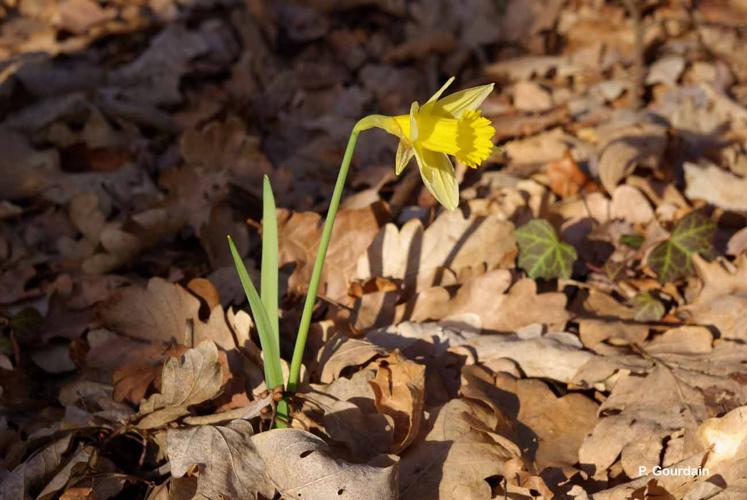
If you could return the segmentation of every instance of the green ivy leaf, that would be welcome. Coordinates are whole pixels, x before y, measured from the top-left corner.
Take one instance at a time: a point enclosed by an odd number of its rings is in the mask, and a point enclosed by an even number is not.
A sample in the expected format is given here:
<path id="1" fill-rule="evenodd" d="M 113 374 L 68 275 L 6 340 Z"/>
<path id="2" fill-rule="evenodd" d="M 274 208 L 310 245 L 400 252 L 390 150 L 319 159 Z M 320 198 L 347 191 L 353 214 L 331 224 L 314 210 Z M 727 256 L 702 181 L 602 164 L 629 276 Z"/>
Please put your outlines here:
<path id="1" fill-rule="evenodd" d="M 43 325 L 44 319 L 40 312 L 36 309 L 32 307 L 26 307 L 13 316 L 10 320 L 9 325 L 16 334 L 17 338 L 22 343 L 28 342 L 35 338 Z"/>
<path id="2" fill-rule="evenodd" d="M 626 246 L 636 250 L 640 249 L 645 239 L 643 236 L 636 234 L 622 234 L 619 239 L 619 243 Z"/>
<path id="3" fill-rule="evenodd" d="M 665 307 L 660 301 L 649 292 L 644 292 L 636 295 L 632 300 L 634 311 L 634 319 L 641 322 L 658 321 L 665 315 Z"/>
<path id="4" fill-rule="evenodd" d="M 661 283 L 671 282 L 683 277 L 689 276 L 693 274 L 692 256 L 697 253 L 706 258 L 715 258 L 715 250 L 712 242 L 717 227 L 709 218 L 698 212 L 691 212 L 677 223 L 672 231 L 671 236 L 665 241 L 656 246 L 649 256 L 647 261 L 652 270 L 657 273 L 658 279 Z"/>
<path id="5" fill-rule="evenodd" d="M 542 219 L 533 219 L 515 231 L 515 235 L 519 248 L 518 265 L 527 272 L 531 278 L 570 278 L 572 270 L 572 266 L 577 257 L 575 249 L 568 244 L 560 241 L 554 229 L 550 223 Z"/>

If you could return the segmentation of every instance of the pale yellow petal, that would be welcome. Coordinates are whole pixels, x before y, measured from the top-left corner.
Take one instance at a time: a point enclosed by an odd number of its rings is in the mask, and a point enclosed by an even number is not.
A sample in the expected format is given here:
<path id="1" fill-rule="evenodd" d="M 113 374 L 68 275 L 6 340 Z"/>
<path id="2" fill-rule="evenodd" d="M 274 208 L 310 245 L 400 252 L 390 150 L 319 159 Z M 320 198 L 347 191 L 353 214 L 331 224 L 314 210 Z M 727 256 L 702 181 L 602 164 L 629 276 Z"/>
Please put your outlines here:
<path id="1" fill-rule="evenodd" d="M 411 106 L 410 113 L 410 128 L 408 136 L 411 142 L 415 142 L 419 136 L 419 132 L 417 122 L 417 115 L 419 111 L 419 106 L 417 102 L 413 102 Z"/>
<path id="2" fill-rule="evenodd" d="M 435 101 L 440 98 L 440 97 L 447 88 L 452 84 L 455 79 L 454 75 L 447 80 L 447 82 L 432 96 L 431 96 L 427 103 L 430 103 Z"/>
<path id="3" fill-rule="evenodd" d="M 368 115 L 356 123 L 354 130 L 360 132 L 373 128 L 380 128 L 391 134 L 401 138 L 405 136 L 396 118 L 398 117 L 393 117 L 381 115 Z"/>
<path id="4" fill-rule="evenodd" d="M 493 90 L 494 84 L 488 84 L 456 92 L 438 101 L 435 106 L 434 112 L 439 113 L 444 113 L 459 118 L 465 111 L 477 109 Z"/>
<path id="5" fill-rule="evenodd" d="M 416 145 L 414 149 L 421 176 L 424 183 L 427 188 L 439 203 L 449 210 L 453 210 L 457 208 L 459 200 L 458 186 L 453 165 L 446 154 L 431 151 L 421 148 Z"/>
<path id="6" fill-rule="evenodd" d="M 400 174 L 411 160 L 414 154 L 414 148 L 404 141 L 402 139 L 399 143 L 398 148 L 396 153 L 395 174 L 400 176 Z"/>

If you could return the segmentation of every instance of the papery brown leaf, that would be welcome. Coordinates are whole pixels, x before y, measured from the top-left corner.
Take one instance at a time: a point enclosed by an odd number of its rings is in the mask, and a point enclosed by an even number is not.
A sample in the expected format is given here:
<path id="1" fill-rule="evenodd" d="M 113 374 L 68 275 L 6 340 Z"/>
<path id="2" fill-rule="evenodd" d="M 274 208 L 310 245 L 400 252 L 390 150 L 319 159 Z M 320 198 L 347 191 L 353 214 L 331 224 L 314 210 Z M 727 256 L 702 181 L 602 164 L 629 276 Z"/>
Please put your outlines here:
<path id="1" fill-rule="evenodd" d="M 363 279 L 379 276 L 402 279 L 407 290 L 421 290 L 431 286 L 453 284 L 455 275 L 465 268 L 486 263 L 489 269 L 511 266 L 516 254 L 515 241 L 512 234 L 513 225 L 497 216 L 482 217 L 478 216 L 465 217 L 461 211 L 445 211 L 425 230 L 418 219 L 407 222 L 400 230 L 392 224 L 386 225 L 379 233 L 364 256 L 357 263 L 356 278 Z"/>
<path id="2" fill-rule="evenodd" d="M 717 328 L 723 338 L 743 340 L 747 338 L 747 318 L 743 313 L 744 309 L 747 304 L 747 256 L 740 256 L 735 263 L 733 272 L 726 269 L 723 264 L 717 261 L 709 263 L 696 255 L 693 259 L 694 267 L 703 284 L 702 290 L 690 304 L 680 309 L 688 315 L 693 322 Z"/>
<path id="3" fill-rule="evenodd" d="M 192 467 L 196 465 L 198 473 L 196 495 L 206 498 L 217 498 L 222 497 L 255 499 L 260 497 L 271 498 L 274 492 L 274 486 L 268 477 L 265 464 L 255 447 L 252 440 L 253 430 L 251 424 L 244 420 L 235 420 L 224 426 L 201 425 L 184 429 L 169 429 L 166 434 L 166 452 L 168 456 L 173 476 L 179 478 L 185 476 Z"/>
<path id="4" fill-rule="evenodd" d="M 179 285 L 172 284 L 160 278 L 151 278 L 146 289 L 135 286 L 126 287 L 108 301 L 99 305 L 98 312 L 105 326 L 116 332 L 133 338 L 151 342 L 179 343 L 186 345 L 196 345 L 205 340 L 215 341 L 222 349 L 230 350 L 237 347 L 234 334 L 227 324 L 223 310 L 218 306 L 212 308 L 208 320 L 203 322 L 199 317 L 200 301 Z M 240 338 L 241 346 L 249 337 Z M 235 332 L 245 335 L 249 332 Z"/>
<path id="5" fill-rule="evenodd" d="M 521 280 L 511 286 L 512 277 L 508 270 L 495 270 L 468 280 L 459 288 L 453 298 L 444 288 L 435 288 L 425 290 L 414 298 L 414 305 L 400 306 L 401 313 L 405 313 L 411 308 L 409 319 L 415 321 L 421 321 L 429 319 L 440 319 L 459 314 L 472 313 L 479 315 L 484 329 L 502 332 L 513 331 L 533 323 L 563 325 L 570 316 L 565 309 L 566 297 L 561 293 L 549 293 L 537 294 L 535 280 L 527 279 Z"/>
<path id="6" fill-rule="evenodd" d="M 325 500 L 331 498 L 375 498 L 384 500 L 397 498 L 398 464 L 384 455 L 369 464 L 352 464 L 335 458 L 324 441 L 308 432 L 295 429 L 275 429 L 252 436 L 252 441 L 259 454 L 265 462 L 267 473 L 282 496 L 288 498 L 297 498 L 300 494 L 303 498 Z"/>
<path id="7" fill-rule="evenodd" d="M 346 297 L 349 284 L 354 277 L 357 260 L 364 254 L 371 244 L 378 230 L 388 217 L 387 208 L 379 202 L 360 209 L 342 209 L 337 215 L 325 261 L 325 267 L 322 275 L 320 293 L 334 300 L 340 300 Z M 323 222 L 319 214 L 312 212 L 291 212 L 282 209 L 278 211 L 279 265 L 295 263 L 296 267 L 289 281 L 289 286 L 298 293 L 304 293 L 309 281 L 321 236 Z"/>
<path id="8" fill-rule="evenodd" d="M 394 422 L 394 438 L 391 449 L 391 453 L 399 454 L 413 441 L 418 434 L 423 416 L 423 410 L 425 399 L 425 366 L 416 363 L 405 358 L 396 351 L 387 357 L 377 360 L 378 367 L 376 376 L 370 383 L 374 391 L 376 408 L 382 414 L 390 416 Z"/>
<path id="9" fill-rule="evenodd" d="M 319 354 L 318 366 L 320 371 L 319 377 L 321 382 L 328 383 L 339 377 L 341 372 L 347 367 L 363 365 L 375 357 L 386 354 L 386 350 L 364 340 L 348 338 L 340 335 L 336 335 L 328 340 Z"/>
<path id="10" fill-rule="evenodd" d="M 157 427 L 181 417 L 189 413 L 188 407 L 211 399 L 217 395 L 224 383 L 224 364 L 220 362 L 218 350 L 213 342 L 205 341 L 195 348 L 187 351 L 180 359 L 172 358 L 168 359 L 163 368 L 161 387 L 161 392 L 154 394 L 140 404 L 139 415 L 143 418 L 138 422 L 138 427 L 146 429 Z"/>

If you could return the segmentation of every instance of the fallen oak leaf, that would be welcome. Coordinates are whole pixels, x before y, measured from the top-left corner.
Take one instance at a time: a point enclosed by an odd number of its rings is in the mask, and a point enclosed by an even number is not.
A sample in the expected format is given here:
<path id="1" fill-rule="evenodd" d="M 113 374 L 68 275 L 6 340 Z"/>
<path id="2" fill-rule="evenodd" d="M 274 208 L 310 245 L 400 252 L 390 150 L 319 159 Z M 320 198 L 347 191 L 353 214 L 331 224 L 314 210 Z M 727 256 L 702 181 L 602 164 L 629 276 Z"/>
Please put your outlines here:
<path id="1" fill-rule="evenodd" d="M 275 429 L 252 436 L 252 442 L 265 463 L 268 475 L 283 498 L 304 498 L 312 500 L 375 498 L 385 500 L 398 498 L 397 492 L 398 464 L 389 457 L 381 455 L 374 463 L 382 465 L 352 464 L 335 458 L 324 441 L 311 433 L 296 429 Z"/>
<path id="2" fill-rule="evenodd" d="M 138 414 L 141 418 L 136 427 L 143 429 L 155 428 L 189 414 L 188 407 L 214 398 L 220 391 L 224 383 L 224 366 L 219 359 L 219 355 L 216 345 L 210 341 L 205 341 L 195 348 L 187 351 L 180 359 L 170 358 L 163 367 L 161 392 L 154 394 L 141 403 Z"/>
<path id="3" fill-rule="evenodd" d="M 166 346 L 163 352 L 149 363 L 147 359 L 135 361 L 119 368 L 112 374 L 112 381 L 114 386 L 113 397 L 114 401 L 122 401 L 127 400 L 135 404 L 139 404 L 145 396 L 148 390 L 156 380 L 160 379 L 164 360 L 171 358 L 177 358 L 184 354 L 189 348 L 180 344 Z M 147 357 L 148 351 L 144 351 L 143 355 Z"/>
<path id="4" fill-rule="evenodd" d="M 197 465 L 198 474 L 196 494 L 204 498 L 217 498 L 221 497 L 246 499 L 273 498 L 274 488 L 265 471 L 265 464 L 252 442 L 253 429 L 251 424 L 244 420 L 235 420 L 224 426 L 201 425 L 185 429 L 169 429 L 166 433 L 166 452 L 168 456 L 172 475 L 178 478 L 184 477 L 193 466 Z"/>
<path id="5" fill-rule="evenodd" d="M 394 422 L 394 435 L 390 453 L 400 454 L 415 438 L 418 434 L 423 416 L 423 411 L 425 399 L 425 366 L 418 364 L 403 357 L 399 352 L 395 352 L 386 357 L 377 360 L 378 370 L 375 378 L 369 382 L 374 392 L 375 397 L 374 402 L 379 413 L 390 416 Z"/>
<path id="6" fill-rule="evenodd" d="M 108 300 L 99 304 L 97 312 L 105 327 L 127 337 L 144 341 L 196 345 L 205 340 L 215 341 L 223 350 L 230 350 L 242 346 L 249 341 L 247 332 L 232 331 L 227 322 L 222 308 L 218 304 L 210 310 L 210 315 L 206 322 L 200 319 L 200 300 L 179 285 L 171 283 L 161 278 L 151 278 L 145 289 L 138 286 L 129 286 L 122 289 Z"/>
<path id="7" fill-rule="evenodd" d="M 387 350 L 365 340 L 349 338 L 340 335 L 336 335 L 328 340 L 319 354 L 318 368 L 319 374 L 319 378 L 322 383 L 329 383 L 338 378 L 344 369 L 351 366 L 359 366 L 364 365 L 374 358 L 386 354 Z"/>
<path id="8" fill-rule="evenodd" d="M 740 341 L 747 339 L 747 319 L 743 313 L 747 304 L 747 255 L 741 255 L 734 263 L 734 273 L 729 270 L 720 262 L 716 261 L 709 263 L 698 256 L 693 257 L 694 268 L 703 283 L 703 287 L 695 298 L 692 303 L 679 309 L 683 313 L 694 323 L 715 327 L 723 338 L 734 339 Z"/>
<path id="9" fill-rule="evenodd" d="M 498 269 L 474 277 L 465 281 L 453 297 L 446 288 L 436 287 L 425 290 L 413 298 L 411 302 L 399 306 L 398 318 L 414 321 L 438 320 L 464 313 L 474 313 L 480 317 L 483 329 L 504 332 L 514 331 L 531 324 L 538 323 L 562 327 L 570 317 L 565 308 L 566 296 L 562 293 L 548 293 L 538 294 L 536 282 L 525 277 L 511 286 L 512 276 L 509 270 Z M 406 318 L 403 316 L 409 311 L 410 316 Z"/>
<path id="10" fill-rule="evenodd" d="M 364 280 L 378 276 L 403 280 L 406 291 L 420 291 L 433 286 L 454 284 L 454 277 L 463 269 L 485 263 L 488 269 L 512 266 L 516 253 L 515 241 L 512 233 L 513 225 L 497 215 L 483 216 L 471 215 L 467 217 L 460 211 L 443 211 L 430 226 L 424 228 L 422 222 L 416 219 L 410 220 L 399 229 L 393 224 L 388 224 L 381 229 L 365 254 L 357 263 L 356 279 Z"/>
<path id="11" fill-rule="evenodd" d="M 354 209 L 343 209 L 338 212 L 332 233 L 321 279 L 322 294 L 334 300 L 343 300 L 347 295 L 348 288 L 355 274 L 357 260 L 364 254 L 371 244 L 384 221 L 389 218 L 388 208 L 381 202 L 377 202 L 364 208 Z M 290 288 L 298 293 L 304 293 L 310 278 L 322 232 L 322 217 L 315 212 L 292 212 L 288 210 L 278 209 L 279 266 L 294 262 L 296 266 L 288 282 Z"/>

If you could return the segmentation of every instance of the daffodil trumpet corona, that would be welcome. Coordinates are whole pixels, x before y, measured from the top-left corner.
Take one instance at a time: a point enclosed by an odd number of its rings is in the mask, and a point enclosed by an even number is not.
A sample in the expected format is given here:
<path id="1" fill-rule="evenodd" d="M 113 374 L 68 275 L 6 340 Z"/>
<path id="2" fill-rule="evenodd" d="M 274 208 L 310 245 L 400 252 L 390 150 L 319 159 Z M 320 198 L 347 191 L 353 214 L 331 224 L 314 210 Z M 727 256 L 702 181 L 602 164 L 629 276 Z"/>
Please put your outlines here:
<path id="1" fill-rule="evenodd" d="M 359 132 L 378 127 L 399 138 L 395 164 L 395 172 L 398 176 L 415 156 L 423 183 L 439 203 L 449 210 L 457 208 L 459 200 L 458 184 L 454 167 L 449 156 L 470 167 L 476 168 L 490 156 L 494 147 L 492 141 L 495 131 L 490 121 L 482 116 L 478 108 L 492 91 L 493 84 L 479 86 L 457 92 L 442 98 L 443 93 L 453 81 L 453 76 L 422 106 L 416 102 L 411 105 L 409 114 L 396 116 L 371 115 L 363 118 L 353 128 L 340 168 L 325 222 L 305 301 L 290 368 L 287 388 L 289 392 L 295 391 L 299 382 L 300 372 L 305 346 L 329 241 Z"/>

